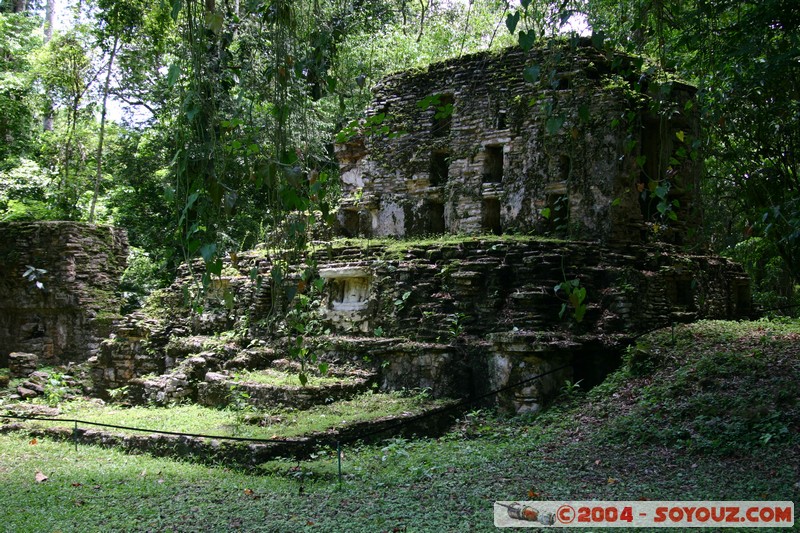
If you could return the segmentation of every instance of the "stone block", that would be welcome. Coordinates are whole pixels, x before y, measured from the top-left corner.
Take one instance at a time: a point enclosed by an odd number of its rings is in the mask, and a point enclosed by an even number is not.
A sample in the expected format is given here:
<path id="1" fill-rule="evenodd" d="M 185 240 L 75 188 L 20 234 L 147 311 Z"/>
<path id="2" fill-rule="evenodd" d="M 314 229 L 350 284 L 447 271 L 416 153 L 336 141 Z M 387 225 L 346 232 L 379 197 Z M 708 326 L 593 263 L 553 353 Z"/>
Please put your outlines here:
<path id="1" fill-rule="evenodd" d="M 8 356 L 9 366 L 9 374 L 11 378 L 27 377 L 36 370 L 38 363 L 38 356 L 31 353 L 17 352 L 13 352 Z"/>
<path id="2" fill-rule="evenodd" d="M 27 388 L 21 386 L 17 387 L 17 392 L 20 398 L 24 400 L 36 398 L 38 396 L 37 392 Z"/>

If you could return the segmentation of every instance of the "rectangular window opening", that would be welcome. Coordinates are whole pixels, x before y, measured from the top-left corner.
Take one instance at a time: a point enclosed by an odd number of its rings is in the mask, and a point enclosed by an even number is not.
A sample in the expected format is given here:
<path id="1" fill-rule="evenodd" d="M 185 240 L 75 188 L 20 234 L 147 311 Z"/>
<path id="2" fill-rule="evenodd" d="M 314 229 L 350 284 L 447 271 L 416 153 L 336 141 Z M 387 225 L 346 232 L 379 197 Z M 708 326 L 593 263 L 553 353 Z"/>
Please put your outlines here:
<path id="1" fill-rule="evenodd" d="M 502 181 L 504 171 L 503 150 L 503 145 L 494 145 L 492 146 L 486 146 L 485 150 L 486 150 L 484 163 L 483 182 L 486 183 L 501 183 Z"/>
<path id="2" fill-rule="evenodd" d="M 447 182 L 449 172 L 450 156 L 448 152 L 440 151 L 432 153 L 431 157 L 430 178 L 430 186 L 439 186 Z"/>
<path id="3" fill-rule="evenodd" d="M 571 169 L 571 160 L 570 156 L 566 155 L 559 155 L 559 179 L 562 181 L 566 181 L 569 177 Z"/>
<path id="4" fill-rule="evenodd" d="M 359 233 L 360 219 L 359 211 L 352 209 L 348 209 L 344 211 L 343 231 L 347 237 L 357 237 Z"/>
<path id="5" fill-rule="evenodd" d="M 500 202 L 498 199 L 488 198 L 483 200 L 482 211 L 482 226 L 485 231 L 498 235 L 502 235 L 501 214 L 501 209 Z"/>
<path id="6" fill-rule="evenodd" d="M 507 112 L 503 110 L 498 112 L 496 119 L 496 129 L 501 130 L 507 128 Z"/>
<path id="7" fill-rule="evenodd" d="M 661 138 L 659 130 L 661 124 L 656 120 L 646 120 L 643 125 L 640 141 L 640 152 L 644 162 L 641 166 L 639 179 L 641 190 L 639 200 L 642 216 L 645 221 L 652 221 L 658 213 L 657 208 L 658 200 L 650 191 L 650 182 L 658 182 L 662 177 L 662 172 L 660 168 L 660 156 Z"/>
<path id="8" fill-rule="evenodd" d="M 693 295 L 694 291 L 693 286 L 694 284 L 692 280 L 686 279 L 679 279 L 675 281 L 675 296 L 674 301 L 675 305 L 689 309 L 693 308 L 694 304 L 694 299 Z"/>
<path id="9" fill-rule="evenodd" d="M 738 316 L 743 316 L 751 314 L 751 307 L 752 297 L 749 284 L 739 284 L 735 290 L 735 311 Z"/>
<path id="10" fill-rule="evenodd" d="M 438 202 L 434 202 L 432 201 L 428 203 L 428 233 L 432 235 L 440 235 L 445 233 L 444 203 Z"/>

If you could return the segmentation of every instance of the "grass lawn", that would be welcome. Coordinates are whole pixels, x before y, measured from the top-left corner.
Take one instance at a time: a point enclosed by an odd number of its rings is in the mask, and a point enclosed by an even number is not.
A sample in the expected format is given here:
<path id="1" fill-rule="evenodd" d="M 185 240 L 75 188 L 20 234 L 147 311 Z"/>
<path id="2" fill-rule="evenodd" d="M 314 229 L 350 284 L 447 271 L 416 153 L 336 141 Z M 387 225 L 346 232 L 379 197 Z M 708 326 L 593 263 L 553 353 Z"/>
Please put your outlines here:
<path id="1" fill-rule="evenodd" d="M 293 387 L 298 389 L 302 389 L 297 372 L 290 372 L 269 368 L 270 369 L 256 370 L 252 371 L 244 370 L 235 372 L 231 377 L 231 381 L 242 383 L 271 385 L 277 387 Z M 349 377 L 342 377 L 334 375 L 321 375 L 307 374 L 307 387 L 321 387 L 327 385 L 350 383 L 354 383 L 356 379 Z"/>
<path id="2" fill-rule="evenodd" d="M 449 434 L 437 439 L 391 439 L 378 444 L 345 447 L 343 460 L 344 482 L 340 488 L 336 481 L 335 451 L 322 448 L 311 461 L 274 460 L 262 466 L 263 475 L 245 474 L 220 466 L 208 467 L 88 446 L 79 447 L 12 434 L 0 435 L 0 527 L 10 531 L 459 531 L 495 531 L 492 521 L 493 500 L 563 499 L 658 500 L 797 500 L 800 495 L 800 408 L 797 384 L 800 380 L 800 322 L 704 322 L 678 328 L 674 345 L 669 330 L 650 335 L 627 354 L 625 367 L 589 393 L 571 392 L 539 416 L 499 418 L 486 411 L 470 412 Z M 49 479 L 37 483 L 37 471 Z"/>
<path id="3" fill-rule="evenodd" d="M 184 404 L 171 407 L 124 407 L 83 400 L 68 402 L 61 405 L 61 418 L 108 424 L 159 431 L 159 430 L 216 436 L 229 436 L 259 438 L 271 438 L 290 437 L 342 427 L 355 423 L 379 418 L 420 412 L 424 409 L 447 405 L 445 401 L 430 399 L 423 395 L 384 394 L 367 392 L 349 400 L 315 406 L 307 410 L 285 409 L 277 408 L 269 412 L 211 408 L 193 404 Z M 64 422 L 37 420 L 28 424 L 41 427 L 56 426 L 72 427 Z M 251 418 L 260 424 L 245 423 L 243 417 Z M 112 429 L 116 433 L 126 433 L 126 430 Z M 102 429 L 89 426 L 85 426 L 91 429 Z"/>

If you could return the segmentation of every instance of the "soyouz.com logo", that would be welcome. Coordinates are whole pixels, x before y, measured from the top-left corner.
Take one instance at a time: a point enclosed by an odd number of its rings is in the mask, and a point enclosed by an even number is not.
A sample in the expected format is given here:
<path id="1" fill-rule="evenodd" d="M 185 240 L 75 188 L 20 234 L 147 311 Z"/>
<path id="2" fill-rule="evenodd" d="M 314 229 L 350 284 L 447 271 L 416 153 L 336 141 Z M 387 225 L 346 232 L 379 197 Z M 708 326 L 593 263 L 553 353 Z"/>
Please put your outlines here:
<path id="1" fill-rule="evenodd" d="M 791 528 L 794 524 L 794 503 L 790 501 L 562 501 L 499 501 L 494 503 L 494 523 L 496 527 L 711 527 L 782 527 Z"/>

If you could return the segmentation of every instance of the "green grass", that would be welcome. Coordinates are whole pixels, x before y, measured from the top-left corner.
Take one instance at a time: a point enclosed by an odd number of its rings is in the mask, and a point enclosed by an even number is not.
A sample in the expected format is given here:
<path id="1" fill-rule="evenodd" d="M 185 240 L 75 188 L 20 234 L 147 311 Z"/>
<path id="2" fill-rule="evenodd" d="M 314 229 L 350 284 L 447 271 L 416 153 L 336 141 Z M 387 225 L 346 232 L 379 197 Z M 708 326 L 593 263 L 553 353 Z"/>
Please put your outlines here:
<path id="1" fill-rule="evenodd" d="M 279 387 L 301 387 L 297 372 L 286 372 L 271 368 L 267 369 L 254 371 L 240 371 L 235 373 L 231 376 L 231 380 L 240 383 L 264 384 Z M 306 386 L 315 387 L 350 382 L 354 381 L 351 379 L 329 375 L 321 376 L 319 375 L 307 374 L 308 381 Z"/>
<path id="2" fill-rule="evenodd" d="M 225 409 L 215 409 L 192 404 L 187 404 L 170 407 L 120 407 L 112 405 L 104 406 L 94 401 L 75 401 L 62 404 L 60 417 L 137 428 L 195 434 L 260 438 L 292 437 L 315 432 L 321 432 L 379 418 L 419 412 L 424 408 L 442 405 L 441 401 L 431 401 L 420 395 L 412 396 L 393 394 L 365 393 L 350 400 L 315 406 L 308 410 L 288 410 L 276 409 L 266 413 Z M 28 424 L 39 427 L 66 426 L 63 422 L 35 421 Z M 263 425 L 242 423 L 245 414 L 250 418 L 263 420 Z M 126 430 L 112 429 L 116 433 L 132 433 Z"/>
<path id="3" fill-rule="evenodd" d="M 261 466 L 266 475 L 247 475 L 220 467 L 205 467 L 81 445 L 77 452 L 68 444 L 42 439 L 36 444 L 18 434 L 0 436 L 0 523 L 9 531 L 327 531 L 338 532 L 409 531 L 492 531 L 492 501 L 537 499 L 682 500 L 800 500 L 800 423 L 796 384 L 800 379 L 800 321 L 788 322 L 705 322 L 677 328 L 674 346 L 669 329 L 643 338 L 640 352 L 627 355 L 627 365 L 590 393 L 571 394 L 539 416 L 500 418 L 487 411 L 470 412 L 449 434 L 437 439 L 391 439 L 374 445 L 346 445 L 343 460 L 344 482 L 337 487 L 335 452 L 324 447 L 309 461 L 274 460 Z M 781 414 L 766 425 L 749 423 L 744 406 Z M 711 444 L 703 425 L 707 417 L 719 418 L 720 444 Z M 765 439 L 773 422 L 787 428 L 789 433 Z M 38 469 L 50 478 L 42 484 L 33 479 Z"/>
<path id="4" fill-rule="evenodd" d="M 538 235 L 523 235 L 505 234 L 500 236 L 492 234 L 476 235 L 447 234 L 428 237 L 405 239 L 397 239 L 389 237 L 371 238 L 344 238 L 332 240 L 330 244 L 333 249 L 352 247 L 366 248 L 370 246 L 384 246 L 387 253 L 403 252 L 411 248 L 422 247 L 431 247 L 450 246 L 465 243 L 485 242 L 499 244 L 505 242 L 565 242 L 564 240 Z"/>

